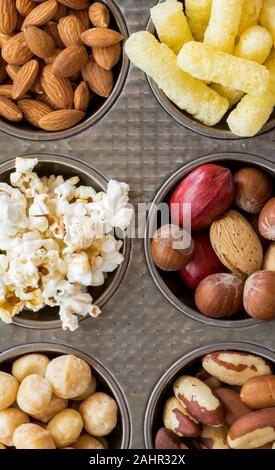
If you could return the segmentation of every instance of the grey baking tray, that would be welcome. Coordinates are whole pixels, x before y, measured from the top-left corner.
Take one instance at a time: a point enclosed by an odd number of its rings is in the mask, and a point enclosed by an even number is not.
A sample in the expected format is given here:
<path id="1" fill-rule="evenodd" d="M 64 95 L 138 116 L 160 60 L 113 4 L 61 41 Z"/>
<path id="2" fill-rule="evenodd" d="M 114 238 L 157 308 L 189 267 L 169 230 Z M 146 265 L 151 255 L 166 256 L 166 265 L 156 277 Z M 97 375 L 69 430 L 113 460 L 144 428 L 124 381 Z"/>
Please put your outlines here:
<path id="1" fill-rule="evenodd" d="M 247 330 L 239 330 L 207 327 L 182 315 L 165 300 L 154 284 L 146 266 L 142 240 L 135 240 L 130 267 L 125 281 L 111 301 L 105 306 L 102 316 L 96 320 L 90 319 L 84 322 L 74 334 L 60 330 L 36 331 L 13 326 L 0 325 L 0 351 L 27 342 L 57 342 L 70 345 L 99 359 L 113 372 L 128 399 L 133 429 L 132 448 L 143 447 L 143 422 L 145 406 L 152 387 L 161 372 L 186 351 L 214 341 L 230 340 L 256 342 L 274 349 L 275 323 L 258 325 Z M 274 162 L 275 131 L 252 139 L 228 141 L 205 138 L 185 129 L 178 124 L 162 109 L 153 96 L 143 73 L 132 67 L 122 96 L 107 117 L 96 126 L 68 140 L 43 143 L 20 140 L 0 133 L 0 162 L 15 156 L 28 153 L 56 153 L 73 156 L 92 165 L 106 176 L 127 181 L 131 187 L 131 198 L 134 203 L 151 201 L 157 190 L 165 179 L 184 164 L 204 155 L 219 152 L 244 152 L 261 155 Z M 156 2 L 145 0 L 117 0 L 125 15 L 130 32 L 145 28 L 149 15 L 149 8 Z"/>

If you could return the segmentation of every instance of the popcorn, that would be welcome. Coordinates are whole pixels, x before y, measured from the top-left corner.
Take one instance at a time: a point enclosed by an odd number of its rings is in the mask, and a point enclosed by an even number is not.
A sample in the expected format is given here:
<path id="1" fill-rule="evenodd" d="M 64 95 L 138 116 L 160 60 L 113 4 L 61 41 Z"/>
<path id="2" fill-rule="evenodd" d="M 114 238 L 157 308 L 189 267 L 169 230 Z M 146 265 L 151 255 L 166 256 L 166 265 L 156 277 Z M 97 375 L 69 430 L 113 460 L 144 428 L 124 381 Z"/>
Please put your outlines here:
<path id="1" fill-rule="evenodd" d="M 127 208 L 129 188 L 127 184 L 114 181 L 110 181 L 107 192 L 96 192 L 92 187 L 78 186 L 79 180 L 77 176 L 64 180 L 63 176 L 39 177 L 33 170 L 39 160 L 17 158 L 16 163 L 16 171 L 10 175 L 11 185 L 0 183 L 0 249 L 3 253 L 0 257 L 0 318 L 7 323 L 11 323 L 14 316 L 18 314 L 25 308 L 36 313 L 45 306 L 58 307 L 63 329 L 75 330 L 78 326 L 78 315 L 97 317 L 102 311 L 94 304 L 87 287 L 103 286 L 109 273 L 114 271 L 125 259 L 120 252 L 123 242 L 114 238 L 110 232 L 115 228 L 125 230 L 130 223 L 133 213 L 132 209 Z"/>

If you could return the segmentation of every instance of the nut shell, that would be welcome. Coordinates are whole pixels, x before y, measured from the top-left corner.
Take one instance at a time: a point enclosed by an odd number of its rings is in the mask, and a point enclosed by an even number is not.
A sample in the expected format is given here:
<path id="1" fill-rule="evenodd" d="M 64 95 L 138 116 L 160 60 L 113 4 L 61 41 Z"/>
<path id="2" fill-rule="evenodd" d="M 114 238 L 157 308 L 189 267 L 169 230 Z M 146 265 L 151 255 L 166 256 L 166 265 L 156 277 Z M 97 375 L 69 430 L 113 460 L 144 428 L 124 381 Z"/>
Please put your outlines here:
<path id="1" fill-rule="evenodd" d="M 273 186 L 272 181 L 265 173 L 258 169 L 250 167 L 246 168 L 243 168 L 234 175 L 234 181 L 236 189 L 235 203 L 238 207 L 251 214 L 257 214 L 260 212 L 264 205 L 272 195 L 273 191 Z"/>
<path id="2" fill-rule="evenodd" d="M 166 225 L 161 227 L 154 233 L 151 245 L 151 252 L 153 260 L 156 266 L 165 271 L 176 271 L 184 267 L 191 259 L 194 249 L 194 244 L 192 238 L 184 231 L 177 226 L 173 225 Z"/>
<path id="3" fill-rule="evenodd" d="M 275 197 L 274 197 L 268 201 L 263 208 L 260 214 L 259 219 L 259 230 L 262 236 L 267 239 L 270 240 L 275 241 Z"/>
<path id="4" fill-rule="evenodd" d="M 207 277 L 201 281 L 196 290 L 195 297 L 195 302 L 199 311 L 205 315 L 212 318 L 225 318 L 233 315 L 240 311 L 243 301 L 243 297 L 244 283 L 234 275 L 226 273 L 222 273 L 216 274 Z"/>
<path id="5" fill-rule="evenodd" d="M 248 278 L 245 284 L 244 293 L 244 307 L 247 313 L 254 318 L 258 320 L 270 320 L 275 318 L 275 297 L 274 293 L 275 281 L 275 272 L 263 270 L 255 273 Z"/>
<path id="6" fill-rule="evenodd" d="M 210 231 L 210 237 L 212 245 L 217 255 L 223 264 L 240 279 L 246 280 L 249 275 L 261 269 L 263 261 L 263 251 L 261 243 L 258 236 L 249 223 L 240 213 L 234 210 L 230 210 L 219 219 L 212 224 Z"/>

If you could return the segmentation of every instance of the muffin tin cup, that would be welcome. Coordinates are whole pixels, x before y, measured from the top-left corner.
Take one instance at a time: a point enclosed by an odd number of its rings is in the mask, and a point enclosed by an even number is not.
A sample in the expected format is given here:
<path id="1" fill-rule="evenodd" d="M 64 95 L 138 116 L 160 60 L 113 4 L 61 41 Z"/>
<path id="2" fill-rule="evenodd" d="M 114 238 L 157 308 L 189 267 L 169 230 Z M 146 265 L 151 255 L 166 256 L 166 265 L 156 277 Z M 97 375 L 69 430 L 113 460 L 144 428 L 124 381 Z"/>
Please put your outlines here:
<path id="1" fill-rule="evenodd" d="M 4 119 L 0 118 L 0 130 L 15 137 L 28 140 L 39 141 L 52 141 L 69 138 L 82 132 L 93 126 L 105 117 L 114 106 L 119 98 L 122 92 L 127 79 L 129 68 L 129 61 L 124 51 L 123 47 L 119 71 L 117 80 L 111 94 L 110 95 L 99 108 L 96 112 L 80 123 L 69 129 L 61 131 L 48 132 L 32 126 L 28 124 L 16 123 L 12 123 Z M 121 10 L 113 0 L 101 0 L 108 7 L 120 33 L 127 39 L 129 35 L 127 24 Z"/>
<path id="2" fill-rule="evenodd" d="M 107 438 L 111 448 L 126 449 L 130 447 L 131 439 L 131 422 L 129 408 L 126 398 L 114 375 L 97 359 L 91 355 L 88 355 L 75 348 L 70 347 L 66 345 L 55 343 L 42 342 L 40 343 L 33 343 L 20 345 L 7 350 L 0 353 L 0 370 L 8 370 L 11 363 L 24 354 L 37 353 L 43 353 L 53 358 L 59 355 L 68 354 L 72 354 L 77 356 L 87 362 L 90 366 L 99 386 L 98 390 L 103 391 L 112 396 L 116 401 L 119 411 L 118 424 L 115 430 L 110 434 L 110 438 Z"/>
<path id="3" fill-rule="evenodd" d="M 151 275 L 157 287 L 168 301 L 183 314 L 193 319 L 209 326 L 231 328 L 250 328 L 262 322 L 249 318 L 239 319 L 232 317 L 216 320 L 203 315 L 194 307 L 188 305 L 179 299 L 171 290 L 168 286 L 163 277 L 171 279 L 178 274 L 161 272 L 155 265 L 152 259 L 151 252 L 150 226 L 152 222 L 157 216 L 157 208 L 160 203 L 164 202 L 174 187 L 186 176 L 193 170 L 201 165 L 208 163 L 215 163 L 237 169 L 244 166 L 251 166 L 263 170 L 275 179 L 275 165 L 261 157 L 254 155 L 243 153 L 218 153 L 208 155 L 191 162 L 181 168 L 166 180 L 157 193 L 149 210 L 145 234 L 144 244 L 146 261 Z M 179 279 L 177 282 L 185 288 L 186 296 L 190 296 L 190 292 Z"/>
<path id="4" fill-rule="evenodd" d="M 179 109 L 175 104 L 171 102 L 163 92 L 159 88 L 152 78 L 147 75 L 147 79 L 152 92 L 160 105 L 177 123 L 186 128 L 203 136 L 216 139 L 231 140 L 245 139 L 245 137 L 241 137 L 233 134 L 230 130 L 226 122 L 227 113 L 220 123 L 213 127 L 207 126 L 195 119 L 191 115 L 184 111 Z M 273 113 L 265 125 L 258 134 L 259 135 L 269 132 L 275 128 L 275 114 Z M 150 17 L 145 30 L 156 36 L 156 30 L 151 18 Z M 184 1 L 182 1 L 183 5 Z"/>
<path id="5" fill-rule="evenodd" d="M 166 369 L 157 381 L 151 392 L 146 408 L 144 420 L 144 440 L 146 449 L 153 449 L 155 437 L 158 429 L 164 426 L 162 418 L 164 406 L 167 399 L 173 395 L 172 386 L 177 377 L 183 374 L 191 374 L 196 373 L 201 364 L 202 357 L 210 353 L 218 351 L 227 350 L 246 352 L 258 355 L 275 364 L 275 353 L 271 350 L 258 344 L 249 342 L 244 342 L 226 341 L 224 342 L 219 342 L 206 345 L 194 350 L 191 350 L 182 356 Z"/>
<path id="6" fill-rule="evenodd" d="M 98 191 L 106 191 L 108 182 L 107 178 L 95 169 L 85 163 L 71 157 L 53 154 L 31 154 L 22 156 L 21 158 L 38 158 L 38 165 L 34 168 L 40 176 L 58 175 L 60 174 L 67 178 L 74 176 L 79 176 L 81 184 L 92 186 Z M 104 285 L 98 288 L 90 288 L 87 290 L 91 293 L 94 302 L 101 308 L 107 303 L 116 292 L 124 280 L 129 264 L 131 256 L 132 242 L 130 238 L 123 239 L 123 246 L 121 252 L 125 258 L 123 263 L 114 272 L 109 274 Z M 20 314 L 13 317 L 13 323 L 21 327 L 44 330 L 47 329 L 61 328 L 62 324 L 60 320 L 56 319 L 52 319 L 54 309 L 47 306 L 37 313 L 24 311 Z M 15 170 L 15 160 L 11 159 L 0 165 L 0 181 L 9 183 L 9 176 L 11 172 Z M 91 317 L 87 316 L 78 316 L 79 323 Z M 57 311 L 54 316 L 58 317 Z M 90 320 L 96 321 L 94 318 Z"/>

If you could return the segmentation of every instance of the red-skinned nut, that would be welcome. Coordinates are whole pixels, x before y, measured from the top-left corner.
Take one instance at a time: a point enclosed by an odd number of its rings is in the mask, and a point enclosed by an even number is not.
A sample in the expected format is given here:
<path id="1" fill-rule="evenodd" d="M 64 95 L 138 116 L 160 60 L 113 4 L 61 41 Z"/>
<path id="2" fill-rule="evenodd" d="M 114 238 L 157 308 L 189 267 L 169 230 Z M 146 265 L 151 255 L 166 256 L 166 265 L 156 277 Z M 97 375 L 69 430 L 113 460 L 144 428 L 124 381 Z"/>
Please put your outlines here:
<path id="1" fill-rule="evenodd" d="M 226 426 L 214 427 L 208 426 L 204 426 L 201 434 L 200 441 L 203 447 L 203 448 L 215 450 L 216 449 L 229 449 L 229 446 L 227 442 L 227 436 L 228 426 L 224 425 Z"/>
<path id="2" fill-rule="evenodd" d="M 215 220 L 225 212 L 234 200 L 235 192 L 233 177 L 229 169 L 223 167 L 215 164 L 205 164 L 195 169 L 181 181 L 175 189 L 170 200 L 170 210 L 173 222 L 183 226 L 185 225 L 188 207 L 186 206 L 187 202 L 191 204 L 191 225 L 193 231 L 201 230 L 211 225 L 214 220 Z"/>
<path id="3" fill-rule="evenodd" d="M 262 410 L 254 411 L 236 420 L 229 430 L 228 437 L 228 443 L 231 448 L 236 449 L 251 449 L 260 447 L 275 440 L 275 408 L 267 408 Z"/>
<path id="4" fill-rule="evenodd" d="M 195 247 L 193 255 L 191 259 L 188 264 L 184 268 L 179 271 L 180 278 L 187 287 L 191 289 L 196 289 L 198 285 L 203 279 L 212 274 L 220 273 L 225 271 L 226 269 L 220 261 L 212 247 L 209 236 L 208 232 L 202 232 L 200 233 L 195 233 L 193 236 Z"/>
<path id="5" fill-rule="evenodd" d="M 201 427 L 199 423 L 192 418 L 185 407 L 174 397 L 169 398 L 165 405 L 163 415 L 163 421 L 166 428 L 172 431 L 180 437 L 198 437 L 201 431 Z"/>
<path id="6" fill-rule="evenodd" d="M 180 376 L 173 385 L 175 395 L 180 402 L 186 407 L 188 412 L 199 422 L 205 425 L 212 426 L 220 426 L 224 424 L 224 410 L 222 405 L 218 399 L 213 393 L 211 389 L 203 382 L 195 377 L 187 376 Z"/>
<path id="7" fill-rule="evenodd" d="M 243 403 L 242 403 L 240 398 L 240 394 L 234 390 L 224 387 L 220 387 L 222 388 L 215 389 L 214 394 L 218 397 L 220 401 L 223 405 L 225 409 L 225 422 L 230 426 L 238 419 L 243 416 L 253 411 Z"/>
<path id="8" fill-rule="evenodd" d="M 218 352 L 211 353 L 203 357 L 202 365 L 207 372 L 219 379 L 222 382 L 231 385 L 243 385 L 252 377 L 273 374 L 270 365 L 261 357 L 247 353 L 232 351 L 220 351 Z"/>
<path id="9" fill-rule="evenodd" d="M 255 409 L 260 409 L 272 407 L 275 407 L 275 375 L 271 375 L 269 376 L 265 376 L 252 378 L 244 384 L 241 390 L 240 397 L 243 403 L 248 406 Z"/>
<path id="10" fill-rule="evenodd" d="M 164 449 L 168 450 L 179 449 L 186 449 L 188 448 L 175 433 L 165 428 L 162 428 L 158 430 L 155 440 L 155 448 L 158 449 Z"/>
<path id="11" fill-rule="evenodd" d="M 236 190 L 235 203 L 238 207 L 251 214 L 258 214 L 264 205 L 272 195 L 273 191 L 273 186 L 271 178 L 263 172 L 256 168 L 248 167 L 240 169 L 234 176 L 234 181 Z"/>

